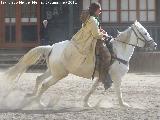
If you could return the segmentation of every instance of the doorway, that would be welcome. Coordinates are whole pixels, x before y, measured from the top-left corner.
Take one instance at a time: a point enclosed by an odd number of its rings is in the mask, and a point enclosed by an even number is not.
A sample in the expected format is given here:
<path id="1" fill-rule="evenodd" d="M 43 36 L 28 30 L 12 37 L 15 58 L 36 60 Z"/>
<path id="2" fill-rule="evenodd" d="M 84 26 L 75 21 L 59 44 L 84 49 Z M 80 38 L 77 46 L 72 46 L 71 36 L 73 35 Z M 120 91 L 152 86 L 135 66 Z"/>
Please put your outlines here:
<path id="1" fill-rule="evenodd" d="M 41 5 L 41 15 L 42 13 L 41 20 L 41 24 L 43 20 L 46 19 L 48 20 L 48 27 L 49 43 L 51 44 L 55 43 L 69 39 L 70 39 L 70 29 L 74 29 L 70 27 L 71 22 L 70 19 L 74 19 L 73 18 L 69 16 L 73 13 L 70 12 L 73 10 L 69 9 L 72 7 L 70 5 L 62 3 L 65 1 L 63 0 L 43 0 L 42 2 L 45 4 Z M 50 4 L 47 4 L 48 3 Z"/>

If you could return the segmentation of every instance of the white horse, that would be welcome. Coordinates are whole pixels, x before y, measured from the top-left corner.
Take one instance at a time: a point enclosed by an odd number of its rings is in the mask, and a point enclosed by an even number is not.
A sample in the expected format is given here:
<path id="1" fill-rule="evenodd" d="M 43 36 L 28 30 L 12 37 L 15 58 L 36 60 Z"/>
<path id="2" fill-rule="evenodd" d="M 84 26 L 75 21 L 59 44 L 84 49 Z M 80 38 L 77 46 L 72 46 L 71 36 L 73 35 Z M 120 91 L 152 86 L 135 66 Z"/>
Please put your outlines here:
<path id="1" fill-rule="evenodd" d="M 54 44 L 51 46 L 40 46 L 32 49 L 27 53 L 24 56 L 17 64 L 8 70 L 5 74 L 6 75 L 11 79 L 15 79 L 18 77 L 27 70 L 28 67 L 36 63 L 40 60 L 44 58 L 46 59 L 48 68 L 45 73 L 37 77 L 34 92 L 27 96 L 36 96 L 36 99 L 40 100 L 41 95 L 51 86 L 55 84 L 60 80 L 65 77 L 71 72 L 67 70 L 62 63 L 62 59 L 61 55 L 63 51 L 66 46 L 70 41 L 65 41 L 58 43 Z M 123 101 L 121 92 L 120 88 L 121 84 L 121 80 L 124 75 L 128 72 L 129 68 L 129 61 L 134 51 L 135 46 L 136 47 L 148 47 L 154 49 L 155 49 L 157 45 L 154 41 L 150 36 L 146 29 L 138 22 L 137 21 L 133 24 L 123 32 L 119 33 L 119 34 L 116 38 L 111 41 L 113 45 L 113 49 L 117 57 L 112 64 L 109 69 L 109 73 L 114 85 L 116 93 L 118 97 L 119 105 L 122 107 L 128 107 L 129 105 Z M 94 91 L 98 85 L 99 81 L 97 78 L 96 80 L 88 94 L 85 96 L 84 103 L 85 106 L 89 106 L 88 101 L 90 96 Z M 90 78 L 92 74 L 88 75 L 84 74 L 83 71 L 78 71 L 74 73 L 73 72 L 71 73 L 85 78 Z M 91 71 L 91 69 L 86 66 L 81 66 L 86 70 Z"/>

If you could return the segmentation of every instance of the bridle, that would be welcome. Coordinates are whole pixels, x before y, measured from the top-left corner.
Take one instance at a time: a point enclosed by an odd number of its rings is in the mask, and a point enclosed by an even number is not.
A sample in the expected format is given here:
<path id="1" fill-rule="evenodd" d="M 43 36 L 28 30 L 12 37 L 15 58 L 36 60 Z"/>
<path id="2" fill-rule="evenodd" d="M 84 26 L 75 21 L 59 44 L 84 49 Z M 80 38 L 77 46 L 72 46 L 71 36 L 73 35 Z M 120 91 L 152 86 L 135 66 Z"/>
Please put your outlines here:
<path id="1" fill-rule="evenodd" d="M 135 44 L 127 43 L 127 42 L 123 42 L 123 41 L 117 40 L 117 41 L 134 47 L 143 48 L 138 46 L 139 41 L 141 41 L 144 42 L 145 45 L 144 45 L 144 47 L 148 47 L 154 41 L 150 40 L 150 41 L 147 41 L 143 34 L 139 31 L 139 29 L 135 26 L 136 30 L 138 31 L 138 35 L 134 28 L 133 28 L 133 25 L 131 26 L 131 29 L 134 33 L 136 37 L 137 41 L 136 45 Z M 141 35 L 141 37 L 138 36 L 139 33 Z M 141 37 L 143 37 L 141 38 Z M 143 39 L 142 39 L 143 38 Z"/>
<path id="2" fill-rule="evenodd" d="M 131 28 L 136 36 L 137 39 L 137 45 L 138 45 L 138 42 L 139 40 L 143 41 L 145 45 L 144 45 L 144 48 L 148 47 L 152 42 L 155 42 L 153 40 L 148 41 L 148 40 L 147 41 L 143 34 L 139 31 L 139 29 L 137 29 L 137 27 L 135 26 L 136 29 L 140 35 L 141 35 L 142 38 L 139 37 L 134 29 L 133 26 Z M 137 46 L 138 48 L 139 46 Z M 143 38 L 143 39 L 142 39 Z"/>
<path id="3" fill-rule="evenodd" d="M 134 47 L 143 48 L 138 46 L 139 41 L 145 42 L 143 43 L 145 44 L 144 47 L 148 47 L 152 42 L 155 42 L 151 40 L 149 41 L 147 41 L 143 34 L 139 31 L 139 29 L 135 26 L 136 30 L 135 30 L 133 25 L 136 25 L 134 23 L 131 27 L 131 29 L 134 33 L 136 37 L 137 41 L 136 45 L 134 44 L 129 43 L 118 40 L 117 40 L 114 38 L 116 41 L 129 45 Z M 118 56 L 112 56 L 113 59 L 115 59 L 120 62 L 124 64 L 124 65 L 128 65 L 130 63 L 127 61 L 122 59 L 117 57 Z M 137 29 L 137 33 L 136 31 Z M 142 36 L 139 36 L 140 35 Z"/>

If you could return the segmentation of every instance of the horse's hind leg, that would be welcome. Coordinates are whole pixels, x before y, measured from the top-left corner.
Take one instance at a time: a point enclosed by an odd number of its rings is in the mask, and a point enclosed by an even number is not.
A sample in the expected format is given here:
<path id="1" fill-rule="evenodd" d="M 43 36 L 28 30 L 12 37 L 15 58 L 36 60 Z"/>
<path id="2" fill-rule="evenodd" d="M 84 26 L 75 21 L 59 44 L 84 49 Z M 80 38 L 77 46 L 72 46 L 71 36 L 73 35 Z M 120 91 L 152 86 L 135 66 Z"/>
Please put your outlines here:
<path id="1" fill-rule="evenodd" d="M 91 94 L 95 91 L 97 86 L 98 86 L 99 80 L 100 79 L 96 79 L 96 80 L 91 89 L 85 97 L 84 100 L 84 106 L 86 107 L 90 107 L 88 103 L 89 98 Z"/>
<path id="2" fill-rule="evenodd" d="M 39 103 L 40 101 L 41 95 L 52 85 L 56 84 L 57 83 L 59 79 L 55 79 L 52 77 L 54 76 L 50 77 L 44 81 L 43 82 L 41 87 L 39 87 L 39 88 L 35 94 L 35 96 L 28 96 L 27 99 L 28 99 L 26 103 L 26 101 L 22 104 L 24 104 L 22 108 L 26 107 L 27 105 L 33 103 L 31 102 L 35 101 Z M 39 104 L 41 105 L 43 105 L 43 103 Z"/>
<path id="3" fill-rule="evenodd" d="M 43 82 L 42 81 L 46 79 L 51 76 L 50 70 L 48 68 L 45 72 L 45 73 L 42 74 L 36 78 L 36 82 L 35 87 L 32 93 L 30 93 L 26 94 L 26 98 L 27 97 L 35 96 L 38 90 L 39 85 Z"/>
<path id="4" fill-rule="evenodd" d="M 48 80 L 43 82 L 41 87 L 39 88 L 37 92 L 36 99 L 39 103 L 40 101 L 41 95 L 51 86 L 57 83 L 60 79 L 55 79 L 54 77 L 50 77 L 52 78 L 46 79 Z M 43 105 L 43 103 L 40 104 Z"/>

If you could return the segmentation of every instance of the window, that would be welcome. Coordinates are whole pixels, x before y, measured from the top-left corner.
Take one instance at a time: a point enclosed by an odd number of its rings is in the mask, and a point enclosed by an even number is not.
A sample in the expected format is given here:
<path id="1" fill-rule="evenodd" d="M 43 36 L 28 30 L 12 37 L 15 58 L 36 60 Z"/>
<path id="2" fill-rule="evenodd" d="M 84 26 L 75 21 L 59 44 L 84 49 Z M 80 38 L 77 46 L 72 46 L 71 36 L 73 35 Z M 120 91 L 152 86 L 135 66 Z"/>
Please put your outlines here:
<path id="1" fill-rule="evenodd" d="M 135 21 L 136 19 L 140 21 L 155 21 L 155 0 L 121 0 L 120 13 L 120 17 L 121 15 L 120 20 L 122 22 L 126 22 Z"/>
<path id="2" fill-rule="evenodd" d="M 155 0 L 140 0 L 139 7 L 140 5 L 139 9 L 139 13 L 140 11 L 139 15 L 140 13 L 139 18 L 140 16 L 139 20 L 142 21 L 155 21 Z"/>
<path id="3" fill-rule="evenodd" d="M 88 7 L 92 1 L 99 1 L 97 2 L 101 3 L 102 9 L 102 13 L 101 18 L 102 22 L 107 22 L 111 23 L 118 22 L 122 23 L 135 21 L 136 20 L 147 22 L 154 22 L 156 20 L 156 16 L 155 11 L 156 11 L 155 6 L 155 0 L 83 0 L 83 10 L 89 9 L 88 8 Z"/>
<path id="4" fill-rule="evenodd" d="M 15 34 L 16 30 L 15 28 L 16 18 L 16 5 L 15 4 L 11 4 L 13 1 L 13 3 L 16 1 L 14 0 L 8 0 L 6 5 L 5 6 L 5 14 L 4 12 L 5 16 L 5 42 L 8 43 L 14 43 L 16 38 Z"/>
<path id="5" fill-rule="evenodd" d="M 102 3 L 102 21 L 105 22 L 117 22 L 118 18 L 117 20 L 117 12 L 118 14 L 117 9 L 117 0 L 103 0 L 101 1 Z"/>
<path id="6" fill-rule="evenodd" d="M 21 31 L 22 29 L 21 34 L 21 36 L 24 43 L 35 42 L 36 42 L 37 38 L 38 40 L 37 35 L 38 31 L 37 30 L 37 13 L 36 13 L 38 5 L 37 6 L 37 1 L 39 0 L 31 1 L 33 0 L 23 0 L 24 4 L 21 5 Z M 36 4 L 32 4 L 32 2 L 35 2 Z M 33 34 L 30 34 L 31 33 Z"/>
<path id="7" fill-rule="evenodd" d="M 16 1 L 14 0 L 8 0 L 8 3 L 6 4 L 5 7 L 5 22 L 8 23 L 15 23 L 16 21 L 16 16 L 15 18 L 16 11 L 15 13 L 16 8 L 15 10 L 15 5 L 13 4 L 7 4 L 10 3 L 14 2 L 13 3 Z"/>
<path id="8" fill-rule="evenodd" d="M 135 21 L 137 18 L 136 14 L 137 16 L 136 9 L 136 0 L 121 0 L 120 7 L 120 21 L 123 22 Z"/>
<path id="9" fill-rule="evenodd" d="M 36 11 L 36 5 L 35 4 L 31 4 L 32 1 L 33 0 L 24 0 L 26 1 L 22 1 L 25 3 L 20 6 L 22 6 L 21 9 L 22 13 L 21 11 L 21 17 L 22 15 L 21 21 L 25 23 L 26 22 L 37 22 Z M 29 2 L 30 4 L 28 4 Z"/>

